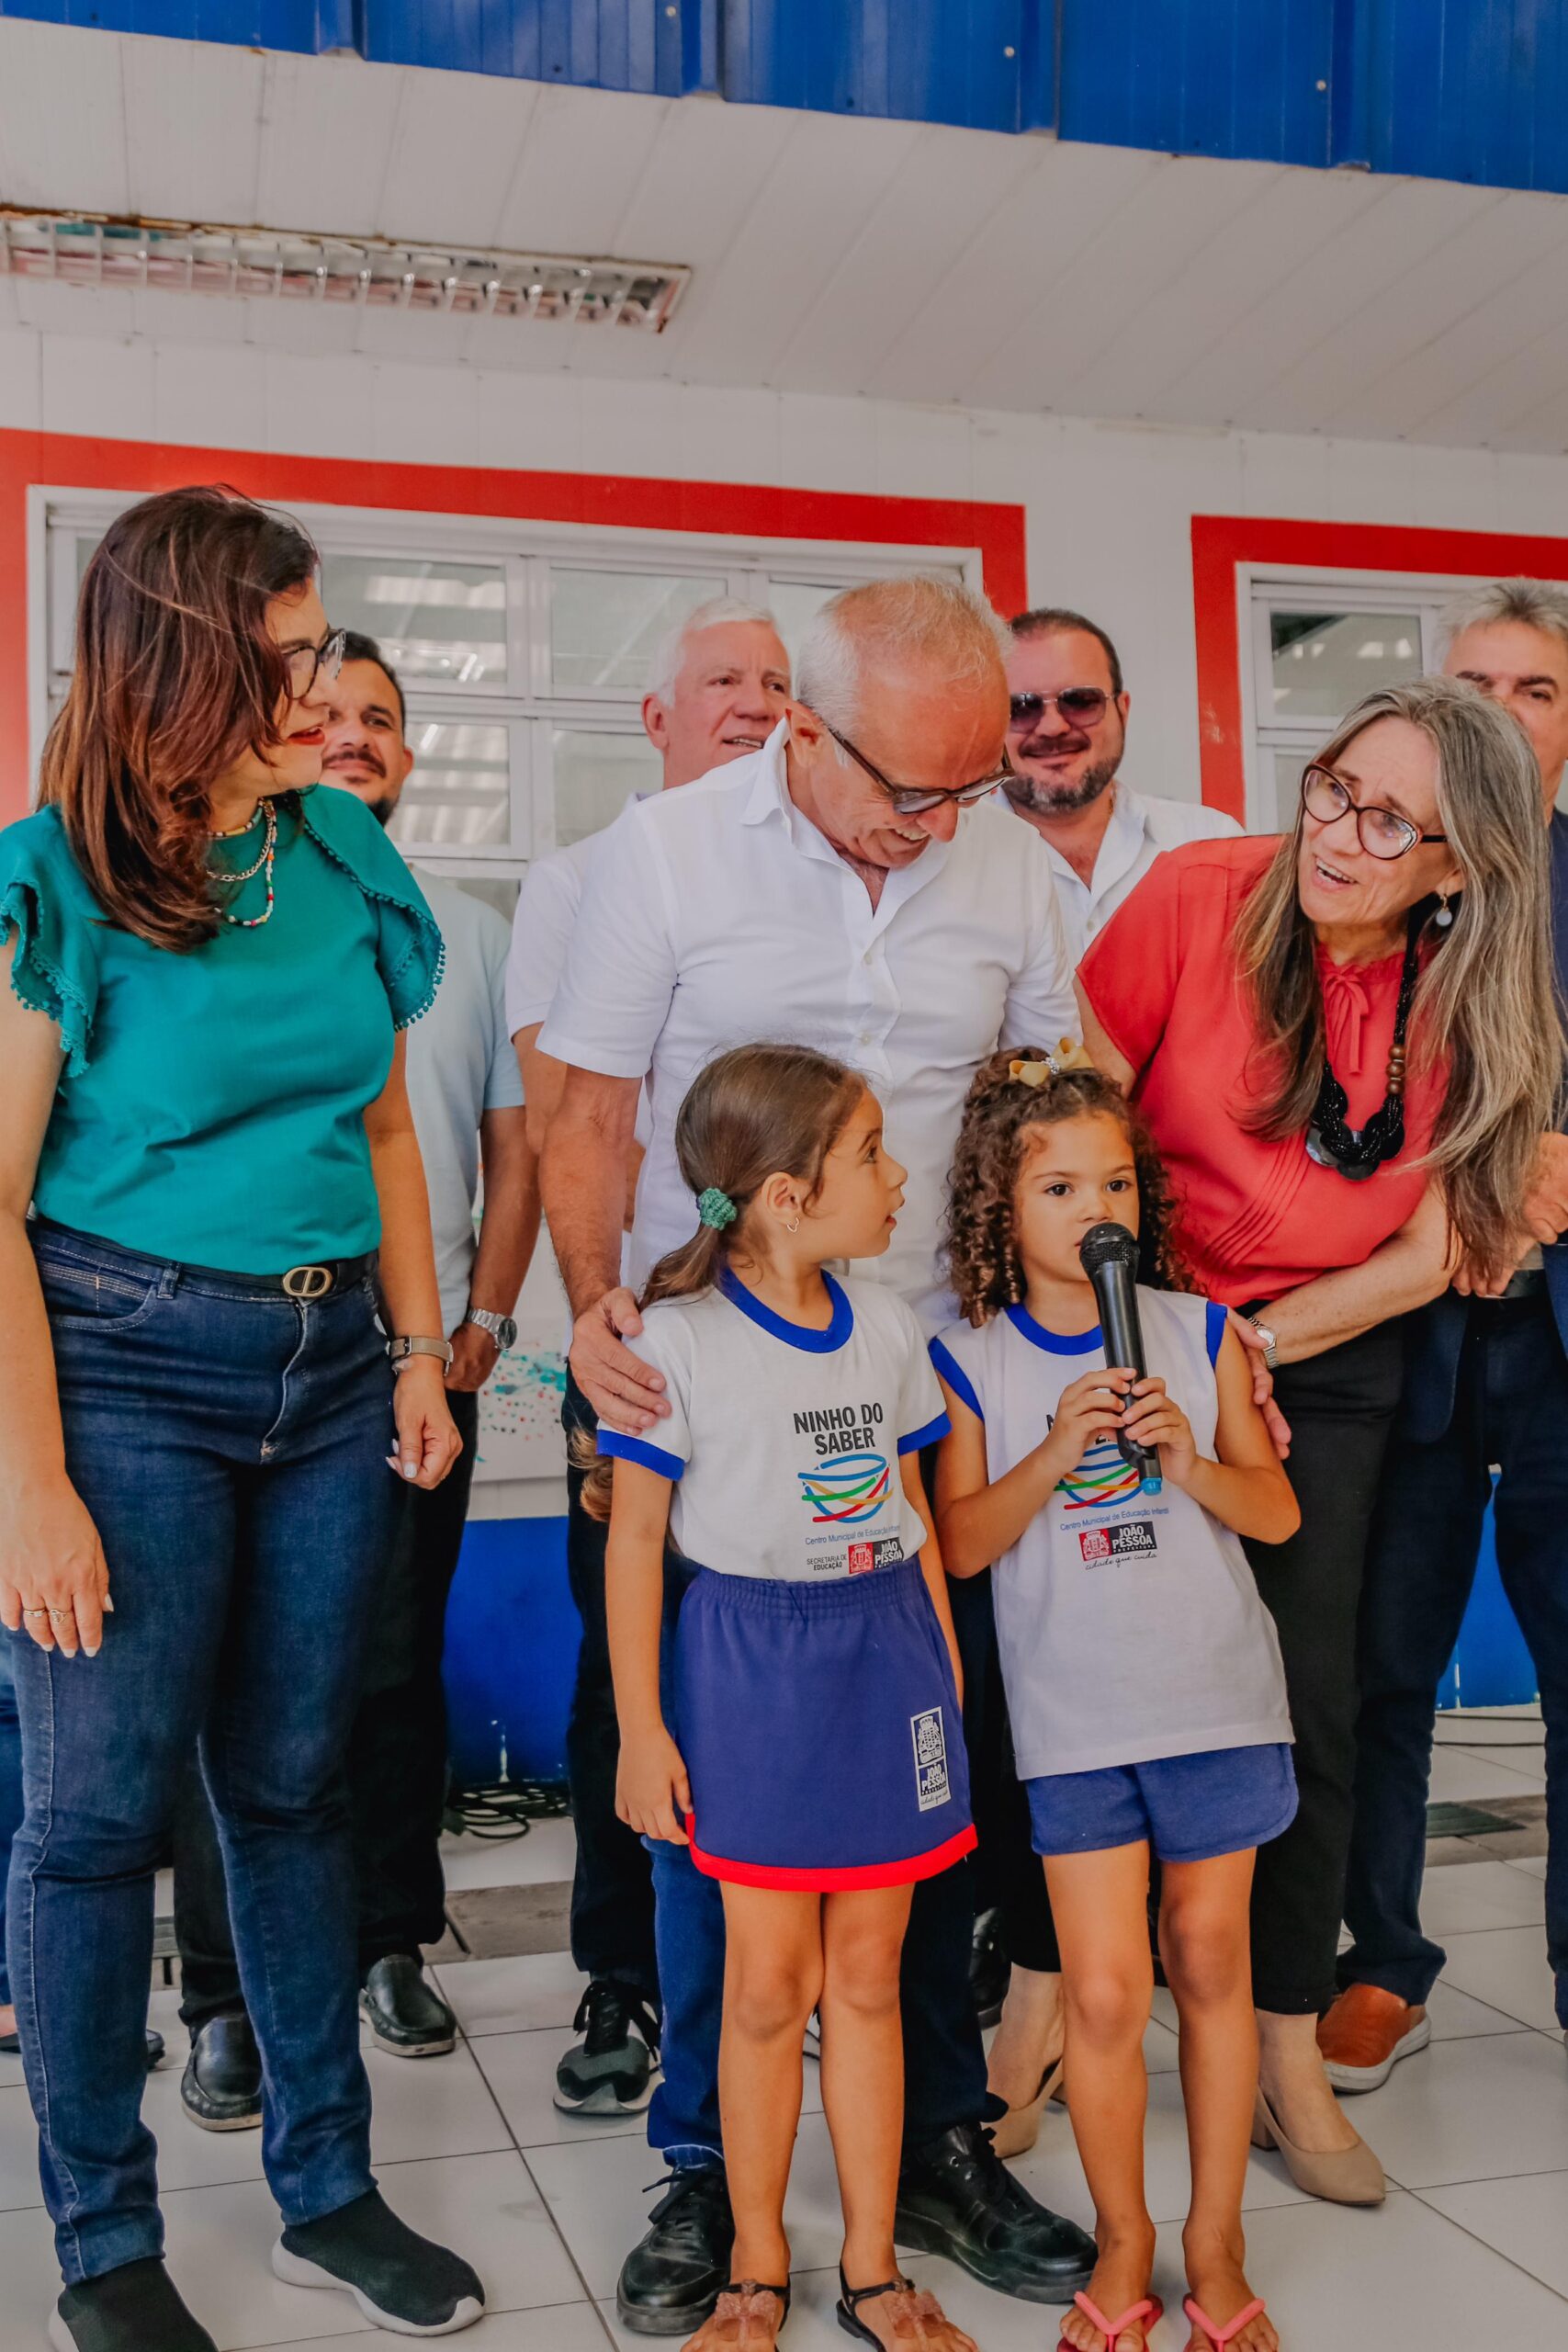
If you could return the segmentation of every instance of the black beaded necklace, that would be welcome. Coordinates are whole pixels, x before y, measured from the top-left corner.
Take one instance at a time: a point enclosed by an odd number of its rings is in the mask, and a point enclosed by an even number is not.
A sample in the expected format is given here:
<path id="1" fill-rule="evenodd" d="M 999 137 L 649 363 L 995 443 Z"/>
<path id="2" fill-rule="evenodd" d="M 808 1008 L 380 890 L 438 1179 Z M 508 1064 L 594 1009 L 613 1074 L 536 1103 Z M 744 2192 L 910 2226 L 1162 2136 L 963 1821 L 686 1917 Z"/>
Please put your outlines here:
<path id="1" fill-rule="evenodd" d="M 1348 1125 L 1348 1097 L 1325 1053 L 1324 1071 L 1306 1138 L 1306 1149 L 1311 1159 L 1354 1182 L 1366 1182 L 1383 1162 L 1399 1155 L 1405 1139 L 1404 1092 L 1406 1061 L 1405 1035 L 1418 974 L 1421 920 L 1414 911 L 1410 918 L 1387 1068 L 1387 1089 L 1384 1101 L 1359 1130 Z"/>

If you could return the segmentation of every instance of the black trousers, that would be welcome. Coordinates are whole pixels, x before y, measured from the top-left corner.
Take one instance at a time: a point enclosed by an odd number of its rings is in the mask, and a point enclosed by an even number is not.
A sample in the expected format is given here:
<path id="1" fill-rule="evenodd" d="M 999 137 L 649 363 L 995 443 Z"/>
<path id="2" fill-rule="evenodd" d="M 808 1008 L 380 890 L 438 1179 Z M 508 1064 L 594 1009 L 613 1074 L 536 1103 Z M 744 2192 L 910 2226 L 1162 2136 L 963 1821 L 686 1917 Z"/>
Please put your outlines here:
<path id="1" fill-rule="evenodd" d="M 346 1758 L 358 1903 L 359 1966 L 362 1975 L 379 1959 L 438 1941 L 445 1928 L 445 1889 L 438 1849 L 447 1776 L 447 1723 L 441 1668 L 446 1607 L 462 1541 L 474 1464 L 479 1408 L 477 1395 L 447 1392 L 464 1451 L 446 1481 L 434 1491 L 404 1490 L 398 1531 L 389 1556 L 363 1665 L 362 1690 Z M 243 2011 L 221 1861 L 204 1786 L 193 1757 L 176 1815 L 174 1843 L 175 1932 L 181 1956 L 183 2022 L 193 2031 L 212 2016 Z"/>
<path id="2" fill-rule="evenodd" d="M 1392 1322 L 1276 1374 L 1276 1396 L 1293 1430 L 1287 1471 L 1302 1510 L 1302 1528 L 1283 1545 L 1246 1544 L 1260 1593 L 1278 1627 L 1292 1723 L 1300 1808 L 1290 1829 L 1258 1852 L 1251 1903 L 1254 1997 L 1260 2009 L 1281 2014 L 1321 2014 L 1333 2000 L 1352 1818 L 1358 1704 L 1357 1627 L 1369 1535 L 1403 1373 L 1403 1342 L 1399 1324 Z"/>
<path id="3" fill-rule="evenodd" d="M 964 1724 L 970 1768 L 971 1801 L 978 1842 L 969 1866 L 975 1912 L 1000 1909 L 1002 1945 L 1010 1962 L 1039 1972 L 1060 1972 L 1061 1962 L 1041 1858 L 1033 1851 L 1027 1797 L 1018 1776 L 996 1632 L 990 1570 L 972 1578 L 948 1580 L 964 1681 Z"/>
<path id="4" fill-rule="evenodd" d="M 619 1739 L 609 1655 L 605 1596 L 606 1527 L 587 1516 L 580 1501 L 584 1473 L 570 1466 L 569 1455 L 567 1556 L 570 1589 L 583 1627 L 567 1735 L 567 1763 L 577 1843 L 570 1918 L 571 1954 L 577 1968 L 589 1977 L 616 1977 L 656 1999 L 658 1985 L 651 1869 L 643 1843 L 615 1815 Z M 597 1420 L 570 1372 L 562 1415 L 569 1445 L 575 1430 L 594 1431 Z"/>

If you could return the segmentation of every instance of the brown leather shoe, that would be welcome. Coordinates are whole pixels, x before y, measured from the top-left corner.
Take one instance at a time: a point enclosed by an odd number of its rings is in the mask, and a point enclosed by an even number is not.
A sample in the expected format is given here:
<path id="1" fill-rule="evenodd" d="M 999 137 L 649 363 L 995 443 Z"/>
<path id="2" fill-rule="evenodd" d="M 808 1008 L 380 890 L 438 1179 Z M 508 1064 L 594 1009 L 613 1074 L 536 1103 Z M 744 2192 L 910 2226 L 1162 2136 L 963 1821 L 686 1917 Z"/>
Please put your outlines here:
<path id="1" fill-rule="evenodd" d="M 1356 2093 L 1375 2090 L 1387 2081 L 1396 2062 L 1427 2047 L 1432 2031 L 1426 2007 L 1407 2004 L 1398 1996 L 1371 1984 L 1356 1983 L 1339 1995 L 1318 2025 L 1317 2041 L 1329 2082 L 1338 2092 Z"/>

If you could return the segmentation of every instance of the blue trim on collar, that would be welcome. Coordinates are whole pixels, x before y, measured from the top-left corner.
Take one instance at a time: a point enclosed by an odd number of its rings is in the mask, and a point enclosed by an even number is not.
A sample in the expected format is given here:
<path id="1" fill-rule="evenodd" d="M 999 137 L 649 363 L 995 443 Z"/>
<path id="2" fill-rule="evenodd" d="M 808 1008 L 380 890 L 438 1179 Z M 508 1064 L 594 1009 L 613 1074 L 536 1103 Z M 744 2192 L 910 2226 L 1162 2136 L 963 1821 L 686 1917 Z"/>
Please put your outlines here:
<path id="1" fill-rule="evenodd" d="M 601 1427 L 597 1433 L 597 1448 L 603 1456 L 630 1460 L 672 1482 L 680 1481 L 687 1465 L 681 1457 L 635 1436 Z"/>
<path id="2" fill-rule="evenodd" d="M 822 1329 L 802 1326 L 782 1317 L 765 1305 L 725 1266 L 720 1269 L 716 1285 L 723 1295 L 754 1324 L 773 1337 L 804 1351 L 823 1354 L 836 1351 L 847 1342 L 854 1329 L 853 1308 L 846 1292 L 825 1269 L 822 1276 L 833 1306 L 829 1325 Z"/>
<path id="3" fill-rule="evenodd" d="M 1092 1352 L 1102 1348 L 1102 1335 L 1098 1323 L 1084 1334 L 1063 1335 L 1051 1332 L 1039 1323 L 1021 1304 L 1008 1306 L 1005 1311 L 1015 1329 L 1032 1345 L 1048 1353 L 1074 1356 Z"/>

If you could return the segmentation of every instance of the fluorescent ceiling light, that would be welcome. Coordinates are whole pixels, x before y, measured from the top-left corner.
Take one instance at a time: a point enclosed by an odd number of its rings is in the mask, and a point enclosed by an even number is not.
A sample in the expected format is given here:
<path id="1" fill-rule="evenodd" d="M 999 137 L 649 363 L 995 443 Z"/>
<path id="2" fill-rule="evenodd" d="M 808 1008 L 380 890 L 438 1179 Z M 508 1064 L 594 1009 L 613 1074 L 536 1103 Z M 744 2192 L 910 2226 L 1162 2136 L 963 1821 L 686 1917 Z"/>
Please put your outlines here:
<path id="1" fill-rule="evenodd" d="M 183 223 L 51 214 L 0 207 L 0 275 L 80 284 L 356 304 L 471 317 L 488 315 L 630 327 L 657 334 L 665 327 L 692 273 L 684 266 L 393 243 L 385 241 Z"/>

